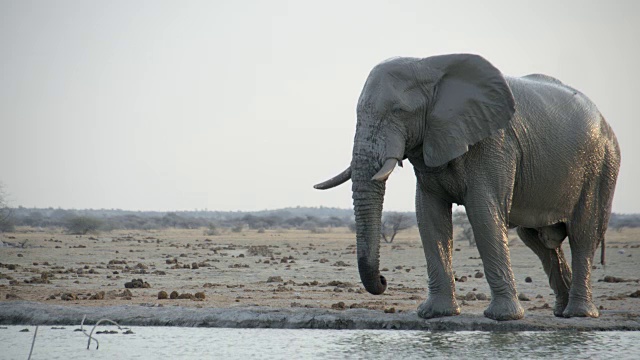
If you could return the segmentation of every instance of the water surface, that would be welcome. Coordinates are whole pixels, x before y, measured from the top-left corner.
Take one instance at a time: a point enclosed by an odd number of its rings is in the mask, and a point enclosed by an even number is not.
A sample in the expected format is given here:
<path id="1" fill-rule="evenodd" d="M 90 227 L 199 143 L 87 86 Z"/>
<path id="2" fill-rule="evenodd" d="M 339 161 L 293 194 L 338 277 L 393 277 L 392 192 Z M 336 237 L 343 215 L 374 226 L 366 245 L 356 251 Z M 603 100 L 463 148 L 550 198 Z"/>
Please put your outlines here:
<path id="1" fill-rule="evenodd" d="M 280 359 L 407 359 L 420 358 L 449 359 L 482 358 L 505 359 L 538 358 L 605 359 L 637 359 L 640 351 L 640 332 L 572 332 L 566 331 L 544 332 L 447 332 L 364 330 L 249 329 L 159 327 L 129 327 L 135 334 L 96 334 L 100 347 L 97 351 L 93 342 L 90 351 L 86 349 L 88 337 L 79 332 L 74 332 L 75 326 L 54 329 L 50 326 L 41 326 L 38 331 L 33 352 L 32 359 L 157 359 L 161 358 Z M 7 326 L 0 329 L 0 359 L 27 359 L 36 326 Z M 118 330 L 113 326 L 100 326 L 99 330 Z M 26 327 L 30 332 L 19 332 Z"/>

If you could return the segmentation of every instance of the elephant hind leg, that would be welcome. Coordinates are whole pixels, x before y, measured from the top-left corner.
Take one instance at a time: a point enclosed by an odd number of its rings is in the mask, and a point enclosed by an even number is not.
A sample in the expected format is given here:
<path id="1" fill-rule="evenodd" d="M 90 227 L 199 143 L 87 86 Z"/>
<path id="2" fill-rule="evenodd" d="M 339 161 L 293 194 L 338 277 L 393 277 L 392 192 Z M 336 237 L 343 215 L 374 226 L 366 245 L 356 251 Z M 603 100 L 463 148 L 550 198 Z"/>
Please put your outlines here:
<path id="1" fill-rule="evenodd" d="M 604 245 L 604 238 L 608 223 L 615 179 L 608 176 L 597 180 L 592 184 L 586 184 L 579 203 L 574 214 L 567 227 L 572 256 L 572 267 L 573 275 L 569 297 L 569 302 L 563 313 L 563 317 L 599 317 L 599 311 L 592 302 L 591 271 L 596 248 L 600 244 Z"/>
<path id="2" fill-rule="evenodd" d="M 548 228 L 535 229 L 531 228 L 518 227 L 517 230 L 519 236 L 526 245 L 533 250 L 536 255 L 540 258 L 545 272 L 549 278 L 549 283 L 555 294 L 556 298 L 554 309 L 554 316 L 562 317 L 569 300 L 569 292 L 572 276 L 572 274 L 560 245 L 562 241 L 566 236 L 566 231 L 560 240 L 559 238 L 562 233 L 562 228 L 558 225 L 554 225 Z M 559 244 L 554 248 L 550 248 L 549 244 Z M 549 236 L 552 234 L 556 236 Z"/>

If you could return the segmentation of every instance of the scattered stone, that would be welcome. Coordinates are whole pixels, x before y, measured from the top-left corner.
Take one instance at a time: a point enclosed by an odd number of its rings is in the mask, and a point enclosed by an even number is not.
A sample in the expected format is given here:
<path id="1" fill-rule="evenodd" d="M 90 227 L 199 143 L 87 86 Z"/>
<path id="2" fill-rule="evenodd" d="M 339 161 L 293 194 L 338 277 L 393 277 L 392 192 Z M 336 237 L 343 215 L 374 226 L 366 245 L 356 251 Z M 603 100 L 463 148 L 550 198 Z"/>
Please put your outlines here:
<path id="1" fill-rule="evenodd" d="M 533 307 L 526 309 L 529 310 L 536 310 L 549 309 L 551 308 L 549 304 L 547 303 L 542 304 L 544 305 L 538 306 L 533 306 Z"/>
<path id="2" fill-rule="evenodd" d="M 345 267 L 350 266 L 349 264 L 345 263 L 346 262 L 339 260 L 341 261 L 338 261 L 331 266 L 335 266 L 340 267 Z"/>
<path id="3" fill-rule="evenodd" d="M 349 288 L 354 286 L 354 285 L 348 282 L 345 282 L 334 280 L 327 283 L 327 286 L 332 286 L 340 288 Z"/>
<path id="4" fill-rule="evenodd" d="M 464 300 L 472 301 L 477 300 L 477 298 L 476 294 L 472 292 L 468 292 L 464 297 Z"/>
<path id="5" fill-rule="evenodd" d="M 630 280 L 626 280 L 622 278 L 608 275 L 609 276 L 605 276 L 603 279 L 597 281 L 601 282 L 614 283 L 627 282 Z"/>
<path id="6" fill-rule="evenodd" d="M 395 313 L 396 311 L 397 310 L 393 307 L 389 308 L 384 309 L 384 313 Z"/>
<path id="7" fill-rule="evenodd" d="M 72 293 L 63 293 L 60 298 L 62 299 L 60 300 L 68 301 L 77 300 L 77 295 Z"/>
<path id="8" fill-rule="evenodd" d="M 479 271 L 477 271 L 474 276 L 476 278 L 480 278 L 484 277 L 484 276 L 483 272 Z"/>
<path id="9" fill-rule="evenodd" d="M 199 267 L 198 263 L 197 262 L 193 262 L 191 265 L 191 269 L 198 269 Z"/>
<path id="10" fill-rule="evenodd" d="M 104 300 L 105 294 L 105 292 L 104 291 L 100 291 L 94 294 L 89 297 L 89 300 Z"/>
<path id="11" fill-rule="evenodd" d="M 273 256 L 273 252 L 265 245 L 262 245 L 258 246 L 251 246 L 247 249 L 246 254 L 248 256 L 260 256 L 269 257 Z"/>
<path id="12" fill-rule="evenodd" d="M 539 294 L 537 294 L 535 298 L 538 299 L 542 299 L 543 297 L 543 295 Z"/>
<path id="13" fill-rule="evenodd" d="M 477 293 L 476 295 L 476 299 L 479 300 L 488 300 L 488 298 L 486 294 L 482 293 Z"/>
<path id="14" fill-rule="evenodd" d="M 267 279 L 267 283 L 278 282 L 283 282 L 283 281 L 282 277 L 278 276 L 272 276 Z"/>
<path id="15" fill-rule="evenodd" d="M 329 260 L 325 258 L 322 258 L 318 261 L 321 263 L 325 263 L 329 261 Z"/>
<path id="16" fill-rule="evenodd" d="M 197 292 L 194 294 L 194 298 L 200 300 L 204 300 L 205 298 L 206 297 L 204 292 Z"/>
<path id="17" fill-rule="evenodd" d="M 149 288 L 151 287 L 149 283 L 140 279 L 134 279 L 130 282 L 127 282 L 124 284 L 125 288 Z"/>
<path id="18" fill-rule="evenodd" d="M 178 299 L 192 299 L 194 297 L 193 294 L 189 293 L 184 293 L 180 294 L 177 298 Z"/>
<path id="19" fill-rule="evenodd" d="M 169 297 L 167 292 L 163 290 L 158 293 L 158 299 L 167 299 Z"/>
<path id="20" fill-rule="evenodd" d="M 176 291 L 172 291 L 169 296 L 170 299 L 177 299 L 179 297 L 179 293 Z"/>
<path id="21" fill-rule="evenodd" d="M 21 299 L 18 295 L 10 293 L 7 293 L 5 297 L 8 300 L 19 300 Z"/>
<path id="22" fill-rule="evenodd" d="M 466 282 L 468 278 L 466 277 L 468 276 L 462 276 L 456 281 L 459 282 Z"/>
<path id="23" fill-rule="evenodd" d="M 630 294 L 629 297 L 634 298 L 640 298 L 640 290 L 636 290 L 636 291 Z"/>
<path id="24" fill-rule="evenodd" d="M 20 332 L 29 332 L 29 330 L 30 329 L 26 328 L 19 331 Z"/>
<path id="25" fill-rule="evenodd" d="M 532 282 L 532 278 L 528 276 L 525 278 L 525 282 L 527 283 L 531 283 Z"/>
<path id="26" fill-rule="evenodd" d="M 518 299 L 521 301 L 530 301 L 529 295 L 528 297 L 527 295 L 523 293 L 519 293 L 518 295 Z"/>
<path id="27" fill-rule="evenodd" d="M 340 310 L 345 310 L 346 308 L 346 304 L 344 302 L 340 301 L 340 302 L 331 305 L 332 310 L 333 309 Z"/>

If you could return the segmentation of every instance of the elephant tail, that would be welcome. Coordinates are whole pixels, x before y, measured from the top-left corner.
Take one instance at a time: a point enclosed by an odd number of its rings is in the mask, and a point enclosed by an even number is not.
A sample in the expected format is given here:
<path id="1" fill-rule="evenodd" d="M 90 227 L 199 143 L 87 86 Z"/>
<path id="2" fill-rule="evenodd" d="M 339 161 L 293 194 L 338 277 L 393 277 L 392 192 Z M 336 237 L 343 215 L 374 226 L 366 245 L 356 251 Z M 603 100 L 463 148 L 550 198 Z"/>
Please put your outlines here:
<path id="1" fill-rule="evenodd" d="M 606 265 L 605 258 L 605 237 L 602 238 L 601 247 L 601 260 L 600 262 L 603 267 L 603 269 Z"/>

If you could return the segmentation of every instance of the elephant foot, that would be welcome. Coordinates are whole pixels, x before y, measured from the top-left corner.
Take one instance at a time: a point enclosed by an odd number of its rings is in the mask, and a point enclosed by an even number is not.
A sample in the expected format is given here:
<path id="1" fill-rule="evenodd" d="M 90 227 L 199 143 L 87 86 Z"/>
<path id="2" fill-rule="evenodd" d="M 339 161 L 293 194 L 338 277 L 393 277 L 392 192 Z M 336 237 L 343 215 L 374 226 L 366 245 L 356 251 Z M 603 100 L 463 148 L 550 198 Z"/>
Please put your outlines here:
<path id="1" fill-rule="evenodd" d="M 440 295 L 432 296 L 430 295 L 427 300 L 419 305 L 417 313 L 421 318 L 428 319 L 438 317 L 451 316 L 460 315 L 460 308 L 457 303 L 454 296 L 444 296 Z"/>
<path id="2" fill-rule="evenodd" d="M 566 318 L 577 317 L 586 317 L 599 318 L 599 311 L 592 301 L 588 300 L 580 299 L 570 298 L 566 307 L 562 313 L 562 316 Z"/>
<path id="3" fill-rule="evenodd" d="M 484 316 L 491 319 L 501 321 L 522 319 L 524 316 L 524 310 L 517 299 L 517 298 L 510 296 L 508 297 L 504 296 L 493 296 L 489 307 L 484 312 Z"/>
<path id="4" fill-rule="evenodd" d="M 556 296 L 556 300 L 554 308 L 554 315 L 557 317 L 564 317 L 563 313 L 567 306 L 568 302 L 568 296 Z"/>

